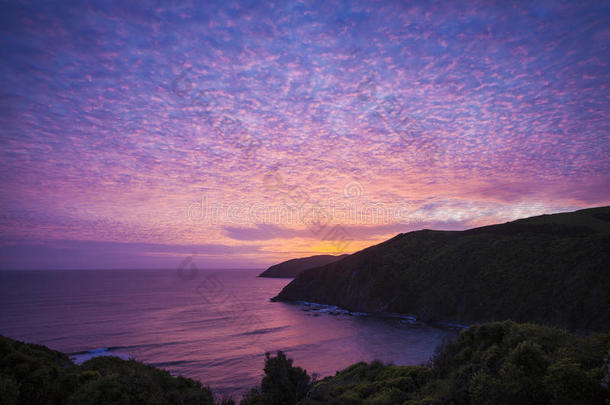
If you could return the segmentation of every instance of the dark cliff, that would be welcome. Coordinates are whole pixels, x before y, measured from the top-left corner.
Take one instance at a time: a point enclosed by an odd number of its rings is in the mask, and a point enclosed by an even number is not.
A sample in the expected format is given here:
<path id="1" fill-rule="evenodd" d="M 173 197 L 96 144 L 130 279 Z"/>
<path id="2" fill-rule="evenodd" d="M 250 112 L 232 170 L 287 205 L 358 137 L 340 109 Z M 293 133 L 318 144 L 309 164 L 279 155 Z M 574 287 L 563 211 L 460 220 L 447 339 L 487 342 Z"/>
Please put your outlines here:
<path id="1" fill-rule="evenodd" d="M 517 321 L 537 322 L 575 329 L 592 330 L 607 330 L 610 324 L 610 206 L 567 213 L 540 216 L 462 231 L 443 231 L 423 230 L 398 235 L 387 241 L 355 253 L 337 262 L 305 271 L 283 289 L 275 300 L 303 300 L 340 306 L 355 311 L 408 313 L 427 321 L 453 321 L 467 323 L 511 319 Z"/>

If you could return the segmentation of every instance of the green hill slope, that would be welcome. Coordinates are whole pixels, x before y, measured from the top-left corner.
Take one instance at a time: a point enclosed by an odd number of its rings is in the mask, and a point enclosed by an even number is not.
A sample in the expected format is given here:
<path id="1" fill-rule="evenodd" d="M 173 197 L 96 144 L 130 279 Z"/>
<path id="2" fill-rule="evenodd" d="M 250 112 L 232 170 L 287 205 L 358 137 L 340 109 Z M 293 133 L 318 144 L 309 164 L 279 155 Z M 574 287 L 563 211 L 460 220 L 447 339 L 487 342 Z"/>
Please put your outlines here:
<path id="1" fill-rule="evenodd" d="M 412 314 L 425 321 L 450 321 L 467 323 L 510 319 L 521 322 L 536 322 L 555 325 L 571 329 L 608 330 L 610 326 L 610 206 L 567 213 L 540 216 L 463 231 L 442 231 L 424 230 L 401 234 L 387 241 L 360 251 L 334 263 L 305 271 L 283 289 L 274 300 L 307 301 L 336 305 L 355 311 L 374 312 L 392 312 Z"/>

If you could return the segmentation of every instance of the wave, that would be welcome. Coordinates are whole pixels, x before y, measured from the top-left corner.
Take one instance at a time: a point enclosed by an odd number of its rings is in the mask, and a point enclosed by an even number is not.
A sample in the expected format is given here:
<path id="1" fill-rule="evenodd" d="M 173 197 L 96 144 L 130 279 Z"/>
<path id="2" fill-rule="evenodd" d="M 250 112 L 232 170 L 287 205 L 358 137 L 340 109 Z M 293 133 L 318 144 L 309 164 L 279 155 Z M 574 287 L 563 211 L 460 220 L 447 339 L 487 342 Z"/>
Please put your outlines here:
<path id="1" fill-rule="evenodd" d="M 358 312 L 352 311 L 333 305 L 304 301 L 294 301 L 293 303 L 300 305 L 302 310 L 310 312 L 317 316 L 320 313 L 327 313 L 331 315 L 343 315 L 393 319 L 399 320 L 401 323 L 408 324 L 417 324 L 421 322 L 417 320 L 415 315 L 411 314 L 389 313 L 378 313 Z M 439 321 L 432 323 L 437 327 L 456 330 L 466 329 L 470 326 L 454 322 L 445 322 Z"/>
<path id="2" fill-rule="evenodd" d="M 120 358 L 124 360 L 128 360 L 133 357 L 127 352 L 123 351 L 118 347 L 107 347 L 105 348 L 99 348 L 86 351 L 67 353 L 67 354 L 72 361 L 78 365 L 80 365 L 85 362 L 91 359 L 96 357 L 107 356 L 112 356 Z"/>
<path id="3" fill-rule="evenodd" d="M 197 361 L 187 360 L 174 360 L 176 361 L 157 362 L 153 362 L 152 365 L 156 367 L 165 368 L 179 366 L 189 365 L 193 364 L 197 364 Z"/>
<path id="4" fill-rule="evenodd" d="M 332 315 L 366 316 L 381 318 L 388 318 L 399 319 L 403 321 L 412 323 L 416 322 L 416 317 L 412 315 L 392 313 L 373 313 L 352 311 L 333 305 L 304 301 L 295 301 L 296 304 L 300 304 L 303 310 L 316 313 L 328 313 Z"/>
<path id="5" fill-rule="evenodd" d="M 243 336 L 256 335 L 265 334 L 282 330 L 288 328 L 288 326 L 280 326 L 278 327 L 262 328 L 253 330 L 251 331 L 241 333 L 235 336 Z"/>

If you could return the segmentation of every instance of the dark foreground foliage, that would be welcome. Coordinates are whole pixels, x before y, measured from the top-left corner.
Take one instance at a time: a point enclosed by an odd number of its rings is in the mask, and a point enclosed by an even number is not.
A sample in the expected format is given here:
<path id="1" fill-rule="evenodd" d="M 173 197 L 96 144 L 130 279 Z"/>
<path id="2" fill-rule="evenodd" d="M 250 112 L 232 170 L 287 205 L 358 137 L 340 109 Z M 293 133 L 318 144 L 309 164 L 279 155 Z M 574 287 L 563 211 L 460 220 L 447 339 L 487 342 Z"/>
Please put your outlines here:
<path id="1" fill-rule="evenodd" d="M 240 405 L 307 405 L 330 404 L 342 405 L 491 404 L 610 404 L 609 373 L 610 333 L 581 336 L 556 328 L 505 321 L 474 326 L 462 332 L 456 340 L 440 348 L 428 366 L 404 366 L 386 365 L 380 362 L 357 363 L 331 377 L 314 382 L 303 368 L 293 366 L 292 361 L 281 352 L 274 356 L 266 355 L 262 384 L 243 395 Z M 173 377 L 167 372 L 132 360 L 127 361 L 111 357 L 98 357 L 76 367 L 65 355 L 42 346 L 22 343 L 0 336 L 0 405 L 37 404 L 215 404 L 210 390 L 199 383 L 182 377 Z M 232 405 L 234 401 L 226 400 L 223 404 Z"/>
<path id="2" fill-rule="evenodd" d="M 97 357 L 77 366 L 64 354 L 39 345 L 27 344 L 0 336 L 0 405 L 91 404 L 194 404 L 214 404 L 212 392 L 200 383 L 190 379 L 179 377 L 174 378 L 166 371 L 131 360 L 126 361 L 115 357 Z"/>
<path id="3" fill-rule="evenodd" d="M 457 340 L 439 349 L 430 366 L 403 366 L 385 365 L 379 362 L 356 364 L 316 383 L 306 399 L 299 403 L 303 405 L 326 404 L 348 405 L 367 404 L 540 404 L 604 404 L 609 400 L 608 379 L 608 354 L 610 347 L 610 333 L 587 337 L 577 336 L 563 330 L 530 324 L 521 324 L 508 321 L 471 327 L 460 334 Z"/>
<path id="4" fill-rule="evenodd" d="M 295 404 L 305 397 L 311 387 L 311 378 L 304 369 L 292 365 L 292 359 L 288 359 L 282 351 L 279 351 L 276 357 L 272 357 L 267 352 L 264 370 L 265 374 L 262 380 L 261 387 L 254 388 L 249 392 L 244 395 L 240 405 L 290 405 Z"/>

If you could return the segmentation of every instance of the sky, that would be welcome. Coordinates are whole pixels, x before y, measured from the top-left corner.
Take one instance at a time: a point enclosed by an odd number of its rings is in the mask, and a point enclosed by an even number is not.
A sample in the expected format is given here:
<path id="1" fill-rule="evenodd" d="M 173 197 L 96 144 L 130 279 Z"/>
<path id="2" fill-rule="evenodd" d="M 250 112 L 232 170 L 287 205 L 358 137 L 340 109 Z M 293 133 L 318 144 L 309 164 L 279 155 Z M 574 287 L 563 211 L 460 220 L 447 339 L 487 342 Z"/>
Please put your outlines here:
<path id="1" fill-rule="evenodd" d="M 530 216 L 604 205 L 610 203 L 610 1 L 475 1 L 453 2 L 421 1 L 167 1 L 0 1 L 0 269 L 177 268 L 188 264 L 204 268 L 262 268 L 283 260 L 315 254 L 351 253 L 401 233 L 424 228 L 457 230 Z"/>

